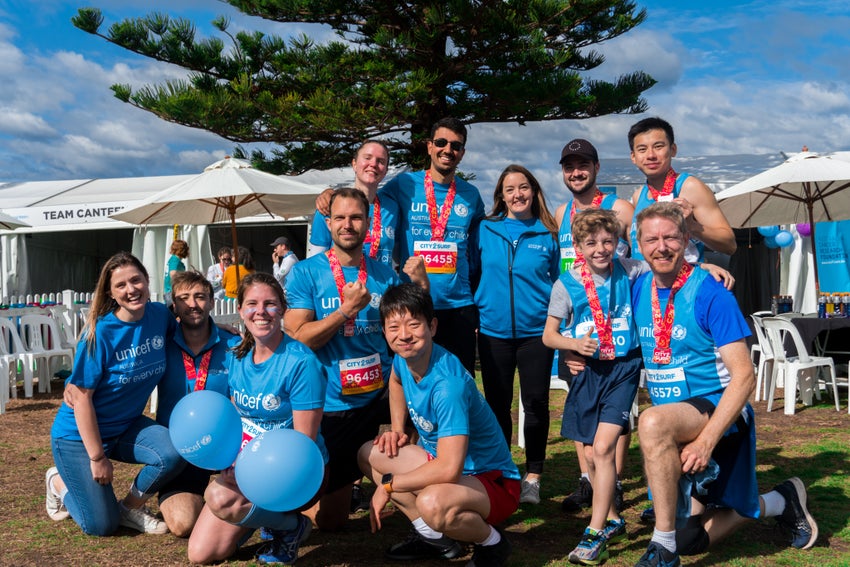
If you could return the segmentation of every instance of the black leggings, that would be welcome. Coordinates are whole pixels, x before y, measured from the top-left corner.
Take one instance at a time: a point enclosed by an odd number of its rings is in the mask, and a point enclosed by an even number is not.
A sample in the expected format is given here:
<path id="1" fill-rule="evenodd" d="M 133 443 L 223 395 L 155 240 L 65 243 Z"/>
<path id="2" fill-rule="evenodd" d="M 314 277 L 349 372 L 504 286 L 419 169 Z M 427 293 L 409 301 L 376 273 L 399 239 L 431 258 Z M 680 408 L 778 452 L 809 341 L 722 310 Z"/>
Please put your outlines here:
<path id="1" fill-rule="evenodd" d="M 474 304 L 457 308 L 435 310 L 435 315 L 438 321 L 437 330 L 433 339 L 435 343 L 439 344 L 456 356 L 473 377 L 475 377 L 476 331 L 478 327 L 478 309 Z"/>
<path id="2" fill-rule="evenodd" d="M 549 407 L 550 379 L 554 352 L 543 344 L 542 337 L 511 339 L 500 339 L 479 333 L 478 346 L 485 397 L 495 415 L 510 447 L 513 428 L 511 412 L 515 371 L 519 369 L 521 399 L 525 413 L 524 433 L 526 446 L 526 471 L 536 474 L 542 473 L 550 426 Z"/>

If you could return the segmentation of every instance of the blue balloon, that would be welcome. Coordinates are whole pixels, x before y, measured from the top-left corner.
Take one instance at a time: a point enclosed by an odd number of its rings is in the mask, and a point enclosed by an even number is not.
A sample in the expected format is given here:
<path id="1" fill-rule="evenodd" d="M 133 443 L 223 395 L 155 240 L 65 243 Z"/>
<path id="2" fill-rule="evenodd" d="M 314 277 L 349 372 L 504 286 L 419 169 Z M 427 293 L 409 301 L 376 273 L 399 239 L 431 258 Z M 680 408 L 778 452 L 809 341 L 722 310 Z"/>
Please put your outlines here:
<path id="1" fill-rule="evenodd" d="M 780 232 L 780 228 L 777 226 L 762 226 L 757 229 L 760 234 L 765 237 L 774 237 Z"/>
<path id="2" fill-rule="evenodd" d="M 775 240 L 774 237 L 765 237 L 764 239 L 764 243 L 767 248 L 774 249 L 779 247 L 779 246 Z"/>
<path id="3" fill-rule="evenodd" d="M 244 496 L 257 506 L 272 511 L 288 511 L 297 510 L 312 499 L 320 488 L 324 475 L 324 462 L 321 451 L 313 440 L 300 432 L 289 429 L 273 429 L 262 434 L 248 443 L 238 456 L 235 467 L 236 482 Z"/>
<path id="4" fill-rule="evenodd" d="M 788 231 L 783 230 L 773 237 L 775 242 L 779 247 L 783 248 L 789 246 L 793 243 L 793 235 Z"/>
<path id="5" fill-rule="evenodd" d="M 209 390 L 201 390 L 192 393 L 181 399 L 175 406 L 169 421 L 169 434 L 174 447 L 186 461 L 201 468 L 211 470 L 220 470 L 230 467 L 236 458 L 242 442 L 242 430 L 241 419 L 236 409 L 230 400 L 220 393 Z"/>

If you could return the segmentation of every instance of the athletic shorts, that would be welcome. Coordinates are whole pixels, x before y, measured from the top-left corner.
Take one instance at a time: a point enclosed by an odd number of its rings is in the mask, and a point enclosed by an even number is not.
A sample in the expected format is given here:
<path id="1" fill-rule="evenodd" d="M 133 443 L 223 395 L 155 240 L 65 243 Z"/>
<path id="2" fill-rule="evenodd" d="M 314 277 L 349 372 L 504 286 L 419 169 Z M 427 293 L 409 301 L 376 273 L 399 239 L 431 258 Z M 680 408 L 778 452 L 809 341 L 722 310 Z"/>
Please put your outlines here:
<path id="1" fill-rule="evenodd" d="M 758 488 L 756 478 L 756 445 L 754 415 L 752 407 L 747 403 L 742 414 L 724 434 L 712 453 L 712 458 L 718 465 L 720 470 L 717 479 L 706 485 L 708 490 L 707 494 L 694 496 L 697 500 L 706 505 L 733 509 L 742 516 L 748 518 L 758 518 L 760 514 Z M 690 398 L 681 402 L 691 405 L 701 413 L 711 417 L 722 394 L 714 394 L 709 396 Z"/>
<path id="2" fill-rule="evenodd" d="M 585 370 L 573 377 L 571 386 L 565 402 L 561 431 L 562 436 L 589 445 L 593 443 L 599 423 L 608 423 L 620 426 L 627 433 L 629 426 L 629 417 L 638 386 L 642 361 L 639 349 L 635 349 L 624 357 L 611 360 L 587 359 Z"/>
<path id="3" fill-rule="evenodd" d="M 491 508 L 486 522 L 492 525 L 499 525 L 514 513 L 518 507 L 521 488 L 520 480 L 505 478 L 501 471 L 489 471 L 473 476 L 482 483 L 489 497 Z"/>
<path id="4" fill-rule="evenodd" d="M 160 504 L 172 495 L 179 493 L 191 493 L 203 496 L 211 477 L 216 472 L 211 470 L 202 469 L 187 462 L 186 466 L 178 476 L 171 480 L 160 489 L 158 499 Z"/>
<path id="5" fill-rule="evenodd" d="M 363 474 L 359 467 L 357 454 L 361 446 L 367 441 L 375 440 L 380 426 L 391 422 L 389 411 L 388 398 L 386 392 L 365 406 L 353 409 L 334 412 L 325 412 L 322 419 L 321 430 L 329 456 L 329 476 L 326 492 L 331 493 L 361 478 Z"/>

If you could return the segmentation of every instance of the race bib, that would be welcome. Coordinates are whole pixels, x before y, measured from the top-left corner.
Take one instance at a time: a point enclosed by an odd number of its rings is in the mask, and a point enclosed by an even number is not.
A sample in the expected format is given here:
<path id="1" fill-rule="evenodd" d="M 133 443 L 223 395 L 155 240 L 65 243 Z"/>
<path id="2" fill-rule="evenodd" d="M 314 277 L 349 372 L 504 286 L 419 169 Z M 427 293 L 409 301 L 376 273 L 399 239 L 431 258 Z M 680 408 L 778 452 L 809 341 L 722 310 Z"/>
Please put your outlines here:
<path id="1" fill-rule="evenodd" d="M 256 437 L 267 431 L 267 430 L 261 427 L 254 422 L 247 418 L 241 417 L 243 434 L 242 435 L 242 443 L 240 449 L 240 451 L 252 440 Z"/>
<path id="2" fill-rule="evenodd" d="M 426 273 L 456 273 L 458 252 L 457 243 L 453 242 L 423 241 L 416 241 L 414 244 L 414 256 L 420 256 L 424 258 Z"/>
<path id="3" fill-rule="evenodd" d="M 629 321 L 625 318 L 614 318 L 612 321 L 612 331 L 615 350 L 615 357 L 623 357 L 628 353 L 629 343 Z M 583 337 L 590 330 L 592 330 L 591 337 L 599 341 L 598 333 L 593 321 L 586 321 L 581 323 L 577 324 L 576 329 L 579 338 Z"/>
<path id="4" fill-rule="evenodd" d="M 560 263 L 560 270 L 562 274 L 568 271 L 572 268 L 576 258 L 575 248 L 571 246 L 565 246 L 560 249 L 560 254 L 561 258 Z"/>
<path id="5" fill-rule="evenodd" d="M 658 195 L 657 200 L 657 202 L 671 202 L 673 201 L 675 197 L 673 193 L 669 193 L 671 194 L 663 195 Z"/>
<path id="6" fill-rule="evenodd" d="M 340 360 L 339 365 L 342 394 L 346 395 L 366 393 L 380 389 L 384 385 L 380 355 L 376 353 L 366 357 Z"/>
<path id="7" fill-rule="evenodd" d="M 674 368 L 672 369 L 646 369 L 647 377 L 647 388 L 650 394 L 653 404 L 663 404 L 681 401 L 690 398 L 689 391 L 683 368 Z"/>

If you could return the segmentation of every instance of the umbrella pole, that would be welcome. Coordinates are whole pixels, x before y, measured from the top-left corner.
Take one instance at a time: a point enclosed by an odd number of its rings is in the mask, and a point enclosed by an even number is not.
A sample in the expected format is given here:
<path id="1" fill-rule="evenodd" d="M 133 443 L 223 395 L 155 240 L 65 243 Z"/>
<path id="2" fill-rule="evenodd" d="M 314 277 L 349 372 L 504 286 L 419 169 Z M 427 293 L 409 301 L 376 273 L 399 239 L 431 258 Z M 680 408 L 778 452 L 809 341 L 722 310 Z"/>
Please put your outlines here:
<path id="1" fill-rule="evenodd" d="M 241 280 L 239 266 L 238 249 L 237 232 L 235 220 L 235 211 L 231 209 L 230 211 L 231 227 L 231 234 L 233 245 L 233 255 L 234 259 L 237 283 L 237 289 Z"/>
<path id="2" fill-rule="evenodd" d="M 807 203 L 809 219 L 809 223 L 811 228 L 811 242 L 813 257 L 813 262 L 815 286 L 815 296 L 816 306 L 819 296 L 819 285 L 818 266 L 816 245 L 815 238 L 815 224 L 813 218 L 813 202 Z"/>

